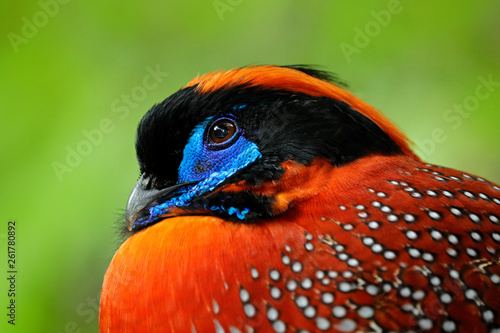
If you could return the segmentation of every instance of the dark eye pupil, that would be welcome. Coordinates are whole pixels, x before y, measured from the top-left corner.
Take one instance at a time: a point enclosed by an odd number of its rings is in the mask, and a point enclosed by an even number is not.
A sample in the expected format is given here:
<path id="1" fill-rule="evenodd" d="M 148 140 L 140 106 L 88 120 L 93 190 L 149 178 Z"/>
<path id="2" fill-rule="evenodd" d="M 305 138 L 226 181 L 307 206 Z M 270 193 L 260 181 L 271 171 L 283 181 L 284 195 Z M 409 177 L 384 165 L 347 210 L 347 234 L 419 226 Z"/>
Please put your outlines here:
<path id="1" fill-rule="evenodd" d="M 227 126 L 223 125 L 215 125 L 213 131 L 214 135 L 218 138 L 222 139 L 229 135 L 229 130 Z"/>
<path id="2" fill-rule="evenodd" d="M 233 121 L 226 119 L 221 119 L 214 123 L 211 127 L 209 132 L 209 136 L 210 140 L 214 143 L 219 144 L 229 141 L 235 134 L 237 129 L 235 124 Z"/>

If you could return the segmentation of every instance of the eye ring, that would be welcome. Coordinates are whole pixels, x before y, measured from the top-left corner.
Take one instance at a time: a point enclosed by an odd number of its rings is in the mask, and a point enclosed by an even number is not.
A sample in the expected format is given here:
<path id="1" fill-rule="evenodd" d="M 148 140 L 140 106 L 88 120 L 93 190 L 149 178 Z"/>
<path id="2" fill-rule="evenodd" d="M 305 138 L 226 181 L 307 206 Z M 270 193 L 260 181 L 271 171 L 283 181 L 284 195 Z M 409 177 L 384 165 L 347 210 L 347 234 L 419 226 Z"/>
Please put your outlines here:
<path id="1" fill-rule="evenodd" d="M 207 134 L 208 143 L 213 146 L 220 148 L 224 148 L 232 144 L 232 143 L 239 135 L 239 131 L 236 123 L 233 119 L 227 118 L 221 118 L 212 123 L 212 124 L 209 128 Z"/>

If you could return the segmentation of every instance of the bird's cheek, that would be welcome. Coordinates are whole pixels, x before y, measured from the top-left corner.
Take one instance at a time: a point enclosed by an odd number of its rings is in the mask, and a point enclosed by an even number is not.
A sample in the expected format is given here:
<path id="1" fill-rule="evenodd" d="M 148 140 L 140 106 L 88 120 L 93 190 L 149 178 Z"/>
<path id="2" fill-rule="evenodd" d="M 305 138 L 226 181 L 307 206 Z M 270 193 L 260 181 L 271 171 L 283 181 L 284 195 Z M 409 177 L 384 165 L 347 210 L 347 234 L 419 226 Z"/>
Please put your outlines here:
<path id="1" fill-rule="evenodd" d="M 278 215 L 281 214 L 286 211 L 289 207 L 291 203 L 291 199 L 288 193 L 283 193 L 275 196 L 274 197 L 275 200 L 272 205 L 273 213 L 274 215 Z"/>

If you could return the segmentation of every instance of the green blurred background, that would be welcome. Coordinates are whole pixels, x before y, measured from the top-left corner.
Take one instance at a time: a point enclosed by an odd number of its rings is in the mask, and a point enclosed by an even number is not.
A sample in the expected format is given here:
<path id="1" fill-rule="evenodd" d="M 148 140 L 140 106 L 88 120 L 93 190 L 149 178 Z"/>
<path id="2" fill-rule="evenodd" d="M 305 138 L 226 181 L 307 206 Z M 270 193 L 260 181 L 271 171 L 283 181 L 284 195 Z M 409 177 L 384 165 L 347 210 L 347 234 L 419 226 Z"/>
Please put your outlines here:
<path id="1" fill-rule="evenodd" d="M 230 0 L 210 1 L 156 1 L 146 2 L 58 0 L 24 1 L 3 1 L 0 7 L 0 119 L 3 129 L 0 134 L 1 267 L 0 284 L 1 331 L 34 332 L 95 332 L 98 328 L 98 296 L 104 273 L 116 247 L 114 221 L 119 217 L 138 175 L 133 146 L 137 123 L 149 108 L 180 88 L 198 73 L 252 64 L 315 64 L 335 72 L 348 83 L 355 94 L 380 109 L 407 133 L 427 161 L 457 168 L 500 182 L 500 67 L 500 2 L 494 0 L 477 2 L 467 1 L 442 2 L 430 1 L 253 1 Z M 7 324 L 6 237 L 8 220 L 17 220 L 17 319 L 15 328 Z M 462 115 L 453 111 L 454 104 L 464 107 Z M 160 71 L 154 79 L 150 71 Z M 484 80 L 494 82 L 485 86 Z"/>

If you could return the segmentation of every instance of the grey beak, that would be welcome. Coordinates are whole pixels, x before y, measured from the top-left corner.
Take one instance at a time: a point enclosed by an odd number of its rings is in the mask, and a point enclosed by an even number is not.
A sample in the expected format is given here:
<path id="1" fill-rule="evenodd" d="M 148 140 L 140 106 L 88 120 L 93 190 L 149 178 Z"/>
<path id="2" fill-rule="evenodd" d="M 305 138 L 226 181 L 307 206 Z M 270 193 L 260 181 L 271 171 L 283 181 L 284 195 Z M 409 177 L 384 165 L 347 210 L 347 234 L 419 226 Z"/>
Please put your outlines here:
<path id="1" fill-rule="evenodd" d="M 153 207 L 166 201 L 168 196 L 180 188 L 196 183 L 196 182 L 181 183 L 173 186 L 161 189 L 156 189 L 149 186 L 150 179 L 141 174 L 141 176 L 132 191 L 127 202 L 126 209 L 126 221 L 129 231 L 131 231 L 134 223 L 140 218 L 149 216 L 149 208 Z"/>

